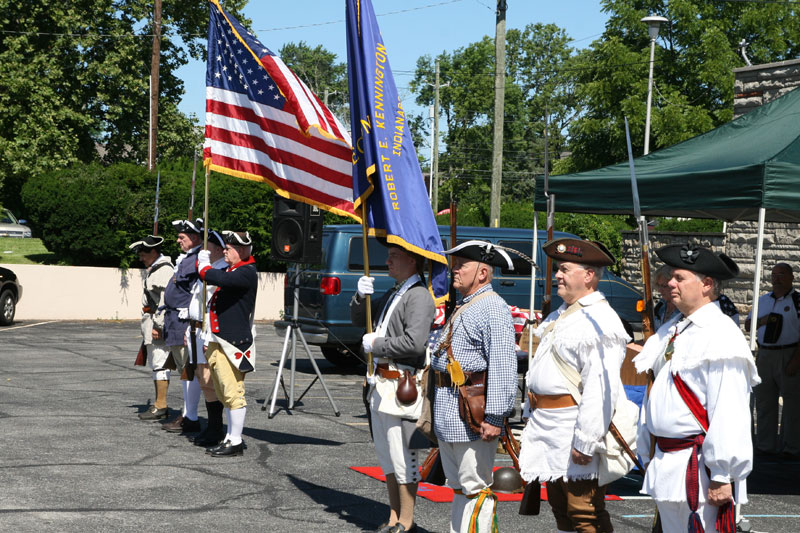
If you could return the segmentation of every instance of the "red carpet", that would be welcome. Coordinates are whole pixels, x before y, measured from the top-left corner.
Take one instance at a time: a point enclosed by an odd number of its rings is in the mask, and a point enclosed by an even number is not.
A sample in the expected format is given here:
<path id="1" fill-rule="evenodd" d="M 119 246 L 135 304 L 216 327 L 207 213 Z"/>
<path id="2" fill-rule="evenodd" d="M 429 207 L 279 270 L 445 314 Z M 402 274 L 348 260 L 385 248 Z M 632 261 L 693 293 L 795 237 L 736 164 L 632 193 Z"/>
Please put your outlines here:
<path id="1" fill-rule="evenodd" d="M 453 494 L 452 488 L 424 483 L 419 483 L 418 496 L 422 497 L 435 502 L 452 502 Z M 385 477 L 379 466 L 358 467 L 351 465 L 350 469 L 383 482 L 385 481 Z M 499 501 L 520 501 L 522 497 L 522 493 L 516 494 L 510 494 L 496 493 Z M 623 499 L 618 496 L 606 494 L 606 500 L 614 500 L 619 501 Z M 542 485 L 541 492 L 541 500 L 547 500 L 546 488 Z"/>

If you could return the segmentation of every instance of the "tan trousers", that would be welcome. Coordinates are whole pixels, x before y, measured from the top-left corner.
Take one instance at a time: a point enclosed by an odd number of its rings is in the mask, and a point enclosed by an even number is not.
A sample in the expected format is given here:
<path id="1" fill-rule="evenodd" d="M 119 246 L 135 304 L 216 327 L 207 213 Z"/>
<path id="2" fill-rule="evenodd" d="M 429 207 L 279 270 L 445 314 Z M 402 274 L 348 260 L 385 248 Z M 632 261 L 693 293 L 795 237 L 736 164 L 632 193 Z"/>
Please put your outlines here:
<path id="1" fill-rule="evenodd" d="M 546 482 L 548 500 L 560 531 L 577 531 L 581 533 L 609 533 L 614 530 L 608 513 L 605 509 L 605 499 L 606 486 L 599 487 L 597 479 L 587 480 L 577 480 L 566 481 L 562 479 Z"/>
<path id="2" fill-rule="evenodd" d="M 209 368 L 211 372 L 217 397 L 230 410 L 243 408 L 247 405 L 245 399 L 244 374 L 231 364 L 218 342 L 213 342 L 209 344 L 206 354 Z"/>

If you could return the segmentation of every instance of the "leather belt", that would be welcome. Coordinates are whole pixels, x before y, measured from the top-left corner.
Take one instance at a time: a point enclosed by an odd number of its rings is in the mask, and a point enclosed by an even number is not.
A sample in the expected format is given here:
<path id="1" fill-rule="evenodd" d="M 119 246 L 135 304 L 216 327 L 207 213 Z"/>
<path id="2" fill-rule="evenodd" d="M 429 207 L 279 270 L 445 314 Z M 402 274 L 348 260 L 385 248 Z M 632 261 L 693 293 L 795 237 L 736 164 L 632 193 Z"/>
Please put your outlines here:
<path id="1" fill-rule="evenodd" d="M 385 379 L 399 379 L 401 375 L 400 371 L 390 369 L 388 363 L 382 363 L 377 365 L 377 371 L 378 375 Z"/>
<path id="2" fill-rule="evenodd" d="M 465 385 L 477 385 L 484 384 L 486 380 L 486 371 L 472 372 L 468 372 L 464 371 L 465 379 Z M 450 375 L 446 372 L 434 371 L 435 387 L 452 387 L 453 385 Z"/>
<path id="3" fill-rule="evenodd" d="M 536 409 L 553 409 L 569 407 L 577 405 L 577 404 L 571 394 L 549 395 L 545 395 L 533 394 Z"/>
<path id="4" fill-rule="evenodd" d="M 758 347 L 759 349 L 768 350 L 779 350 L 791 348 L 795 347 L 799 344 L 797 343 L 792 343 L 794 344 L 778 345 L 773 345 L 767 346 L 759 344 Z"/>

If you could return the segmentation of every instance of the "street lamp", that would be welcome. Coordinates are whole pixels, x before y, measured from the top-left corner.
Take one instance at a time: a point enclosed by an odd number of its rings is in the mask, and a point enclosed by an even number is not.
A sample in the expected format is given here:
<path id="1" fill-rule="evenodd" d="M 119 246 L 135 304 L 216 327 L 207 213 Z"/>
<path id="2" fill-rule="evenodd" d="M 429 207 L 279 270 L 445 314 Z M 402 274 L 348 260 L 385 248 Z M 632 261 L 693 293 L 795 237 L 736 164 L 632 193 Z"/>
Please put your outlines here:
<path id="1" fill-rule="evenodd" d="M 649 153 L 650 120 L 651 112 L 653 81 L 654 55 L 655 43 L 659 33 L 660 25 L 669 20 L 664 17 L 651 15 L 640 20 L 648 24 L 648 30 L 651 43 L 649 68 L 648 91 L 646 113 L 646 121 L 644 147 L 644 156 Z"/>

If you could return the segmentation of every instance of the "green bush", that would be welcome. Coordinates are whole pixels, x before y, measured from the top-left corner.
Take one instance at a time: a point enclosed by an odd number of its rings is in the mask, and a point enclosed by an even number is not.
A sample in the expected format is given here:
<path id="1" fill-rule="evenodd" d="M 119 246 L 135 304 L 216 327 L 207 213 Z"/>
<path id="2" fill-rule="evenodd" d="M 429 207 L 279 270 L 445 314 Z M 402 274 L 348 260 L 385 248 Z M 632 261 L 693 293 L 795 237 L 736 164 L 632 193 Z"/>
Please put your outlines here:
<path id="1" fill-rule="evenodd" d="M 154 203 L 157 175 L 139 166 L 122 163 L 106 167 L 97 164 L 79 165 L 33 177 L 23 187 L 22 198 L 31 222 L 47 248 L 56 254 L 59 262 L 71 265 L 129 267 L 137 260 L 127 245 L 153 232 Z M 209 186 L 209 219 L 211 229 L 249 230 L 254 242 L 254 252 L 259 270 L 285 270 L 285 265 L 269 260 L 272 222 L 272 189 L 263 184 L 212 173 Z M 159 234 L 165 238 L 164 252 L 174 257 L 179 253 L 171 220 L 187 218 L 191 194 L 192 160 L 183 160 L 162 165 L 159 205 Z M 193 217 L 202 217 L 204 198 L 204 171 L 198 167 Z"/>

